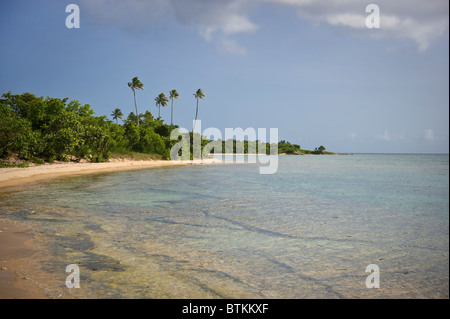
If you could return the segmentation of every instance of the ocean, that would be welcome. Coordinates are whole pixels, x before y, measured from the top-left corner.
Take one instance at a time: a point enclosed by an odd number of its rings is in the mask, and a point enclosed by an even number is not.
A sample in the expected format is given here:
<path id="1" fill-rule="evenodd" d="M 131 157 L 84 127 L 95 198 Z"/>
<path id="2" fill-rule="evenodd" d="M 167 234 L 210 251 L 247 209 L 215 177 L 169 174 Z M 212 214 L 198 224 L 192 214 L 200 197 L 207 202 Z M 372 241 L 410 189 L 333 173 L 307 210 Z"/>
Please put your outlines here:
<path id="1" fill-rule="evenodd" d="M 277 173 L 270 175 L 259 175 L 259 164 L 246 163 L 181 166 L 57 178 L 49 181 L 32 184 L 20 191 L 0 194 L 0 218 L 27 225 L 45 242 L 46 252 L 33 256 L 33 265 L 39 269 L 29 277 L 44 287 L 51 298 L 318 298 L 449 298 L 449 155 L 354 154 L 331 156 L 280 156 Z M 67 265 L 78 265 L 80 288 L 67 288 Z M 368 265 L 375 265 L 377 277 L 370 270 L 366 271 Z M 379 282 L 379 288 L 369 288 L 371 283 Z"/>

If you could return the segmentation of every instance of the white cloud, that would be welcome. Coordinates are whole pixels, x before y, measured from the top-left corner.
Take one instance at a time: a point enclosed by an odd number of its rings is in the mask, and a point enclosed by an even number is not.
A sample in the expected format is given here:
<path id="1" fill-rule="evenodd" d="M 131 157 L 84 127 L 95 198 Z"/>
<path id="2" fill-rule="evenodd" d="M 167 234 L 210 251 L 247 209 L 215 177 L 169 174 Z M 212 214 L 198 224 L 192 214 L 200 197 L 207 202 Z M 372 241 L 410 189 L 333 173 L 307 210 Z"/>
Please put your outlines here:
<path id="1" fill-rule="evenodd" d="M 151 25 L 168 13 L 172 14 L 180 25 L 190 25 L 198 28 L 199 35 L 206 41 L 215 44 L 222 50 L 235 54 L 245 54 L 247 50 L 231 37 L 243 33 L 253 33 L 260 27 L 249 19 L 248 13 L 254 5 L 254 0 L 168 0 L 81 0 L 81 9 L 93 24 L 108 26 L 114 26 L 131 33 L 142 33 L 151 30 Z"/>
<path id="2" fill-rule="evenodd" d="M 382 134 L 377 134 L 375 137 L 378 139 L 387 141 L 391 140 L 391 138 L 388 132 L 389 131 L 384 131 L 384 133 Z"/>
<path id="3" fill-rule="evenodd" d="M 284 6 L 295 10 L 300 18 L 307 19 L 315 23 L 325 23 L 335 27 L 365 36 L 381 39 L 408 39 L 414 41 L 422 52 L 426 50 L 434 40 L 448 32 L 449 19 L 448 14 L 449 2 L 445 0 L 377 0 L 376 4 L 380 7 L 380 29 L 366 29 L 365 20 L 370 13 L 365 12 L 366 6 L 374 1 L 368 0 L 267 0 L 263 1 L 255 0 L 95 0 L 81 0 L 80 8 L 94 23 L 106 25 L 114 25 L 132 33 L 141 32 L 151 29 L 150 25 L 168 13 L 173 15 L 179 24 L 197 27 L 199 34 L 206 41 L 212 43 L 229 52 L 237 54 L 245 54 L 245 48 L 237 42 L 235 36 L 239 34 L 250 34 L 255 32 L 259 29 L 259 25 L 250 19 L 249 15 L 258 6 L 264 3 L 276 6 Z"/>
<path id="4" fill-rule="evenodd" d="M 383 0 L 378 0 L 375 2 L 380 9 L 380 29 L 365 29 L 365 20 L 370 13 L 366 13 L 364 8 L 373 1 L 349 0 L 317 0 L 313 1 L 303 0 L 267 0 L 265 1 L 277 5 L 283 5 L 295 8 L 299 16 L 317 22 L 322 22 L 354 31 L 358 31 L 364 36 L 369 36 L 377 38 L 389 38 L 394 39 L 405 38 L 415 41 L 420 51 L 426 50 L 435 39 L 448 32 L 449 18 L 448 19 L 449 2 L 444 0 L 431 0 L 427 1 L 419 0 L 397 1 Z"/>
<path id="5" fill-rule="evenodd" d="M 379 140 L 385 141 L 389 141 L 394 143 L 398 143 L 411 142 L 405 137 L 405 133 L 403 132 L 397 133 L 399 132 L 389 132 L 385 130 L 382 134 L 379 134 L 375 135 L 375 138 Z"/>
<path id="6" fill-rule="evenodd" d="M 435 140 L 434 131 L 431 129 L 428 129 L 424 130 L 424 138 L 429 141 L 431 141 Z"/>
<path id="7" fill-rule="evenodd" d="M 227 17 L 226 21 L 221 28 L 222 30 L 225 34 L 229 34 L 245 32 L 253 32 L 257 30 L 258 26 L 255 24 L 249 21 L 246 17 L 238 15 L 239 14 L 232 13 Z"/>
<path id="8" fill-rule="evenodd" d="M 356 14 L 336 14 L 338 15 L 333 15 L 329 16 L 325 19 L 329 24 L 337 26 L 342 25 L 342 26 L 346 26 L 354 28 L 365 28 L 365 16 Z"/>
<path id="9" fill-rule="evenodd" d="M 247 15 L 250 9 L 250 5 L 252 1 L 240 0 L 204 1 L 200 0 L 171 0 L 172 9 L 177 20 L 182 24 L 198 26 L 199 30 L 199 34 L 208 42 L 217 44 L 220 49 L 230 53 L 242 55 L 246 54 L 246 49 L 235 40 L 231 36 L 242 33 L 252 33 L 258 30 L 259 26 L 251 21 Z"/>
<path id="10" fill-rule="evenodd" d="M 213 30 L 214 32 L 219 31 L 225 34 L 232 34 L 246 32 L 255 32 L 259 27 L 248 19 L 247 14 L 250 10 L 249 1 L 245 0 L 207 0 L 170 0 L 174 15 L 179 22 L 183 24 L 200 26 L 200 28 Z"/>

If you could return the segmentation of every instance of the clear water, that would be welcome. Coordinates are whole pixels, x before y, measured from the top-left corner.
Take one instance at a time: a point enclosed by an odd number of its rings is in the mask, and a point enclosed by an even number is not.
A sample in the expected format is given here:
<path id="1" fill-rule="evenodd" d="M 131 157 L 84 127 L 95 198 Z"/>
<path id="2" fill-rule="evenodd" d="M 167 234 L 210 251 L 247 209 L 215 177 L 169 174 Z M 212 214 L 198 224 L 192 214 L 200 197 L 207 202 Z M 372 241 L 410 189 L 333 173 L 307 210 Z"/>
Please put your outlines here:
<path id="1" fill-rule="evenodd" d="M 56 297 L 95 298 L 449 298 L 449 155 L 350 155 L 345 156 L 280 156 L 278 172 L 272 175 L 259 175 L 257 164 L 225 164 L 159 168 L 64 178 L 30 186 L 22 191 L 0 195 L 0 217 L 29 225 L 48 240 L 48 255 L 35 256 L 48 279 L 43 284 Z M 76 263 L 81 269 L 81 289 L 65 288 L 65 266 Z M 366 288 L 366 267 L 374 263 L 380 268 L 380 289 Z"/>

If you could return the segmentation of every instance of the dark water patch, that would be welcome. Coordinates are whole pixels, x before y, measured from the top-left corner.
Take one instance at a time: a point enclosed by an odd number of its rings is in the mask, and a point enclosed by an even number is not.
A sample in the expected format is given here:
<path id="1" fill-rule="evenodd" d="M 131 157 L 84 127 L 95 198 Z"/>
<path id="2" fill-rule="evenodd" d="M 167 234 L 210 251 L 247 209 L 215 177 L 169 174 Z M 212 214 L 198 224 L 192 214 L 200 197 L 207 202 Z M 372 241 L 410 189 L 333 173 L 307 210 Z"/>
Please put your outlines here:
<path id="1" fill-rule="evenodd" d="M 229 274 L 223 271 L 209 269 L 197 268 L 196 268 L 192 270 L 194 270 L 202 273 L 206 273 L 211 274 L 221 279 L 229 280 L 237 284 L 244 285 L 248 285 L 240 279 Z"/>
<path id="2" fill-rule="evenodd" d="M 188 261 L 181 259 L 175 258 L 171 256 L 160 254 L 148 254 L 146 255 L 150 257 L 154 260 L 161 264 L 176 264 L 180 266 L 182 264 L 188 264 Z"/>
<path id="3" fill-rule="evenodd" d="M 89 230 L 94 230 L 92 231 L 104 233 L 106 232 L 100 225 L 94 224 L 90 222 L 85 222 L 84 225 L 85 228 Z"/>
<path id="4" fill-rule="evenodd" d="M 209 287 L 209 286 L 198 279 L 194 277 L 189 277 L 188 280 L 205 292 L 211 294 L 215 297 L 222 298 L 222 299 L 225 298 L 225 297 L 215 290 Z"/>
<path id="5" fill-rule="evenodd" d="M 190 270 L 196 274 L 190 276 L 189 280 L 193 282 L 203 290 L 216 296 L 220 298 L 233 298 L 233 295 L 229 295 L 226 291 L 222 291 L 224 287 L 233 287 L 233 290 L 239 290 L 260 298 L 264 298 L 264 295 L 255 289 L 249 282 L 245 282 L 242 280 L 223 271 L 211 269 L 206 269 L 197 267 Z M 213 287 L 217 286 L 217 288 Z"/>
<path id="6" fill-rule="evenodd" d="M 55 234 L 53 238 L 53 249 L 61 253 L 69 250 L 80 251 L 86 251 L 93 248 L 95 244 L 91 240 L 89 235 L 84 233 L 77 233 L 71 236 L 64 236 Z"/>
<path id="7" fill-rule="evenodd" d="M 310 276 L 308 276 L 300 272 L 299 270 L 292 267 L 288 265 L 273 258 L 266 258 L 267 261 L 275 265 L 276 266 L 272 268 L 274 269 L 278 269 L 278 271 L 282 271 L 293 274 L 302 280 L 310 282 L 317 286 L 320 286 L 333 296 L 339 298 L 345 298 L 345 296 L 335 290 L 332 285 L 327 284 L 322 281 Z"/>
<path id="8" fill-rule="evenodd" d="M 105 255 L 101 254 L 95 253 L 89 251 L 83 253 L 79 260 L 79 267 L 93 271 L 106 271 L 121 272 L 126 270 L 126 266 L 122 265 L 120 261 Z"/>
<path id="9" fill-rule="evenodd" d="M 160 218 L 154 217 L 156 218 L 146 218 L 146 220 L 154 222 L 156 222 L 173 225 L 180 225 L 192 227 L 203 227 L 206 225 L 202 224 L 196 224 L 185 222 L 179 222 L 171 220 L 164 218 Z"/>
<path id="10" fill-rule="evenodd" d="M 210 216 L 215 218 L 217 219 L 224 220 L 230 223 L 241 227 L 246 230 L 263 234 L 271 236 L 286 238 L 295 238 L 297 237 L 293 236 L 265 229 L 259 227 L 253 226 L 236 221 L 229 218 L 223 217 L 222 216 L 210 215 Z"/>

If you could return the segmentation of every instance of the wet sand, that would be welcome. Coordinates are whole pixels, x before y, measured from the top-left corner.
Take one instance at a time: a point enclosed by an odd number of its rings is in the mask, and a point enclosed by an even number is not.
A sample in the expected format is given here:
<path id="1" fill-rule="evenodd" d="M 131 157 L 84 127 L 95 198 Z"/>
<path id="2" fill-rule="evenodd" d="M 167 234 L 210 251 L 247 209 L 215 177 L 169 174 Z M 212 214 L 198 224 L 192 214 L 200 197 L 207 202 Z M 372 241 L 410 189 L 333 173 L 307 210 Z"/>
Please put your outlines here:
<path id="1" fill-rule="evenodd" d="M 145 169 L 147 168 L 169 166 L 208 164 L 217 163 L 222 161 L 215 159 L 202 159 L 204 160 L 184 161 L 172 161 L 166 160 L 144 161 L 129 161 L 131 160 L 100 163 L 75 163 L 53 164 L 48 164 L 24 168 L 0 168 L 0 192 L 19 190 L 21 186 L 38 181 L 65 176 L 110 172 L 125 170 Z"/>
<path id="2" fill-rule="evenodd" d="M 33 255 L 41 251 L 45 248 L 31 235 L 29 230 L 24 226 L 2 220 L 0 220 L 0 299 L 38 299 L 49 298 L 44 287 L 41 286 L 29 276 L 33 271 L 32 259 Z"/>

